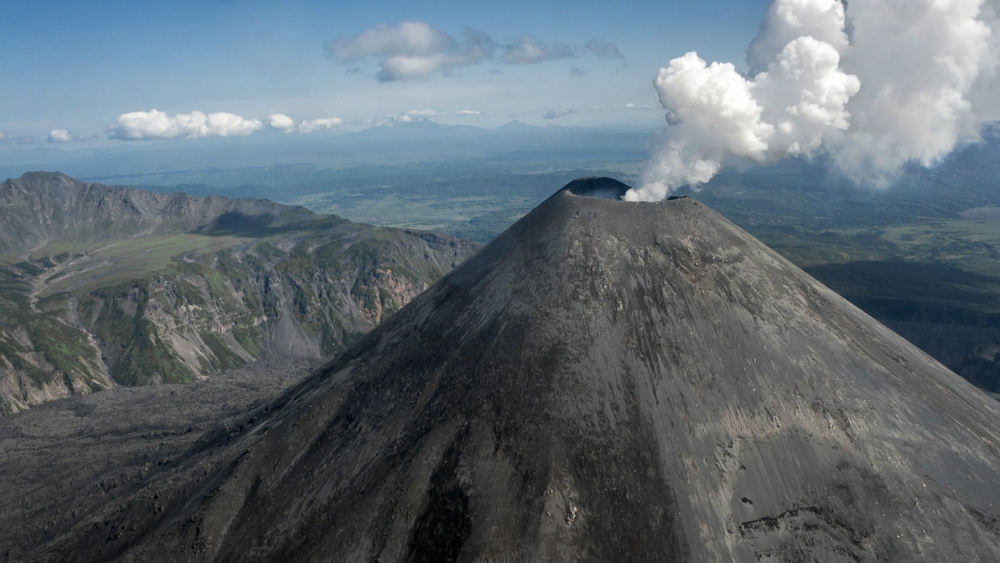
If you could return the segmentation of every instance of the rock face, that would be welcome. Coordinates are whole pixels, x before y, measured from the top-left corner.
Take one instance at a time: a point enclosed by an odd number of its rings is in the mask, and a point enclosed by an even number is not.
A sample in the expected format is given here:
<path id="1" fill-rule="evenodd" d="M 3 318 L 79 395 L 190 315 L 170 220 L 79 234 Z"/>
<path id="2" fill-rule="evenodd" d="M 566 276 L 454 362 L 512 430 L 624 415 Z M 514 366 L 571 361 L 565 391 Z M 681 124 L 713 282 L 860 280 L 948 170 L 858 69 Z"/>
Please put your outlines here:
<path id="1" fill-rule="evenodd" d="M 588 193 L 626 190 L 612 179 L 586 179 L 567 186 L 348 350 L 276 401 L 247 416 L 240 427 L 206 433 L 190 451 L 99 500 L 80 496 L 58 507 L 81 516 L 63 525 L 31 526 L 1 545 L 17 561 L 336 561 L 833 562 L 996 561 L 1000 555 L 1000 410 L 996 402 L 821 285 L 725 219 L 690 198 L 645 205 L 587 197 Z"/>
<path id="2" fill-rule="evenodd" d="M 184 194 L 157 195 L 128 188 L 84 183 L 56 173 L 35 173 L 0 184 L 0 412 L 19 411 L 48 400 L 121 386 L 190 382 L 263 358 L 317 359 L 331 357 L 382 321 L 479 248 L 478 244 L 434 233 L 378 228 L 263 200 L 192 197 Z"/>
<path id="3" fill-rule="evenodd" d="M 291 222 L 308 222 L 313 214 L 304 209 L 295 209 L 263 199 L 233 199 L 221 197 L 194 197 L 183 193 L 156 194 L 125 187 L 81 182 L 57 172 L 35 172 L 0 183 L 0 252 L 20 252 L 32 250 L 54 242 L 71 242 L 82 243 L 105 239 L 120 239 L 172 232 L 184 232 L 211 224 L 222 216 L 226 219 L 274 217 L 292 211 Z"/>

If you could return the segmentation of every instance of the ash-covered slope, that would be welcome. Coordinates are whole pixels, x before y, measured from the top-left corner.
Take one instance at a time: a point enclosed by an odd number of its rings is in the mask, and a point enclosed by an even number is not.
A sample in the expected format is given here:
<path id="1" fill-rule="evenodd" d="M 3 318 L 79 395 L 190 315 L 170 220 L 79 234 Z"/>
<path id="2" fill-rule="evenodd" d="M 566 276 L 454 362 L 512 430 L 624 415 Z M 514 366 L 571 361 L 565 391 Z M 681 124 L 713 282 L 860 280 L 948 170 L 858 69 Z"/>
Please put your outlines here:
<path id="1" fill-rule="evenodd" d="M 998 404 L 692 198 L 645 205 L 585 197 L 589 192 L 621 193 L 623 184 L 591 178 L 566 187 L 298 388 L 246 420 L 242 430 L 206 434 L 188 454 L 123 486 L 100 504 L 89 498 L 59 509 L 80 518 L 6 540 L 9 558 L 28 561 L 594 561 L 702 562 L 995 561 L 1000 555 L 1000 414 Z"/>

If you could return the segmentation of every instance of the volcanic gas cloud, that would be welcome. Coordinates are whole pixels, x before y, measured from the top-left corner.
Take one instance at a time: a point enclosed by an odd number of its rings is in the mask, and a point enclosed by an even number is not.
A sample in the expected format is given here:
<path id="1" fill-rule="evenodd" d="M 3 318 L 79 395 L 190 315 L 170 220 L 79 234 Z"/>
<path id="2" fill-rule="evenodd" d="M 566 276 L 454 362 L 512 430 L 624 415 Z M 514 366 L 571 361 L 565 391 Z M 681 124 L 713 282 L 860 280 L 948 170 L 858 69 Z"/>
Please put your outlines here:
<path id="1" fill-rule="evenodd" d="M 805 0 L 774 0 L 747 52 L 747 75 L 740 74 L 732 63 L 706 63 L 694 51 L 675 59 L 653 81 L 670 126 L 656 138 L 640 187 L 629 191 L 624 199 L 635 201 L 659 201 L 681 186 L 697 186 L 710 180 L 730 155 L 764 164 L 787 156 L 811 156 L 824 150 L 838 169 L 856 182 L 878 186 L 890 185 L 904 164 L 935 165 L 958 145 L 976 141 L 996 97 L 991 95 L 1000 54 L 997 0 Z"/>

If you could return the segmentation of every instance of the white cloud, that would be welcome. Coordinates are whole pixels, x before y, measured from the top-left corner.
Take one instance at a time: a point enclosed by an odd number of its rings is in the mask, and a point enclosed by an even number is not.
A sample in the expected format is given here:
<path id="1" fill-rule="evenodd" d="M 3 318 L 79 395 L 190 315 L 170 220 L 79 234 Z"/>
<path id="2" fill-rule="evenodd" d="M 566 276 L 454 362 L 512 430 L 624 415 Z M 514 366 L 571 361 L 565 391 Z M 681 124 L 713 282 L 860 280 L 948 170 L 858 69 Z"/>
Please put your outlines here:
<path id="1" fill-rule="evenodd" d="M 336 38 L 325 45 L 327 56 L 342 62 L 348 62 L 368 57 L 380 57 L 378 79 L 383 82 L 422 79 L 436 73 L 445 73 L 459 67 L 472 65 L 493 58 L 493 43 L 487 35 L 468 28 L 464 32 L 460 41 L 422 21 L 405 21 L 393 28 L 383 23 L 352 37 Z"/>
<path id="2" fill-rule="evenodd" d="M 261 129 L 263 125 L 261 121 L 256 119 L 249 120 L 234 114 L 223 112 L 207 114 L 197 111 L 187 114 L 179 114 L 172 116 L 152 108 L 149 112 L 140 111 L 122 114 L 117 119 L 115 124 L 109 126 L 109 138 L 122 140 L 189 139 L 208 137 L 248 136 Z"/>
<path id="3" fill-rule="evenodd" d="M 283 114 L 272 114 L 268 116 L 268 124 L 270 127 L 288 134 L 293 132 L 297 129 L 299 133 L 305 134 L 332 129 L 338 127 L 344 123 L 343 119 L 338 117 L 322 118 L 301 121 L 297 126 L 292 118 Z"/>
<path id="4" fill-rule="evenodd" d="M 343 64 L 367 58 L 379 58 L 377 79 L 384 82 L 424 79 L 435 74 L 446 74 L 455 69 L 487 61 L 494 61 L 505 64 L 523 65 L 576 57 L 579 50 L 564 44 L 546 44 L 531 36 L 508 44 L 498 45 L 485 33 L 467 27 L 460 38 L 454 37 L 422 21 L 406 21 L 394 26 L 379 24 L 356 35 L 336 38 L 324 44 L 326 56 Z M 616 45 L 605 40 L 589 39 L 583 48 L 601 58 L 625 59 Z M 581 76 L 585 71 L 576 67 L 572 72 Z M 490 69 L 489 74 L 502 74 L 497 69 Z M 355 74 L 359 67 L 353 67 L 347 71 Z M 498 47 L 501 52 L 495 56 Z"/>
<path id="5" fill-rule="evenodd" d="M 460 110 L 456 112 L 457 115 L 466 116 L 482 115 L 482 112 L 474 110 L 469 110 L 465 109 L 467 110 Z"/>
<path id="6" fill-rule="evenodd" d="M 624 59 L 624 57 L 618 48 L 615 44 L 607 41 L 596 39 L 589 39 L 584 45 L 586 49 L 595 55 L 601 58 L 618 59 Z"/>
<path id="7" fill-rule="evenodd" d="M 557 119 L 561 117 L 575 113 L 575 110 L 567 109 L 547 109 L 542 114 L 542 118 L 551 120 L 552 119 Z"/>
<path id="8" fill-rule="evenodd" d="M 272 114 L 268 116 L 268 124 L 271 128 L 279 130 L 287 134 L 292 133 L 295 129 L 295 121 L 290 117 L 283 114 Z"/>
<path id="9" fill-rule="evenodd" d="M 527 38 L 515 43 L 505 45 L 502 61 L 508 64 L 532 64 L 550 60 L 569 58 L 573 58 L 575 54 L 572 48 L 566 45 L 559 44 L 548 46 L 539 42 L 533 38 Z"/>
<path id="10" fill-rule="evenodd" d="M 452 114 L 450 114 L 428 109 L 411 110 L 397 114 L 371 120 L 374 127 L 392 127 L 400 123 L 404 124 L 426 122 L 435 117 L 446 117 Z M 473 114 L 459 111 L 453 115 L 465 116 Z M 467 112 L 472 110 L 462 110 Z"/>
<path id="11" fill-rule="evenodd" d="M 61 143 L 70 142 L 74 140 L 73 136 L 65 129 L 59 129 L 55 130 L 51 130 L 48 136 L 47 142 L 52 143 Z"/>
<path id="12" fill-rule="evenodd" d="M 299 132 L 303 134 L 308 134 L 318 131 L 327 130 L 338 127 L 344 123 L 343 119 L 336 117 L 330 118 L 323 118 L 301 121 L 298 127 Z"/>
<path id="13" fill-rule="evenodd" d="M 0 142 L 7 144 L 11 143 L 16 144 L 25 144 L 38 142 L 41 139 L 28 136 L 4 134 L 0 131 Z"/>
<path id="14" fill-rule="evenodd" d="M 327 53 L 343 62 L 370 56 L 395 56 L 432 55 L 446 51 L 454 46 L 454 40 L 448 35 L 422 21 L 405 21 L 393 28 L 383 23 L 348 38 L 338 38 L 326 44 Z"/>
<path id="15" fill-rule="evenodd" d="M 905 163 L 933 166 L 959 145 L 977 140 L 979 128 L 986 116 L 973 102 L 982 97 L 976 87 L 982 80 L 992 84 L 1000 49 L 996 36 L 1000 30 L 992 5 L 981 0 L 854 0 L 774 0 L 746 56 L 751 78 L 742 77 L 731 63 L 706 63 L 693 52 L 674 60 L 658 74 L 655 84 L 670 127 L 657 142 L 639 189 L 629 193 L 631 199 L 661 199 L 679 186 L 705 182 L 717 172 L 726 154 L 764 162 L 790 155 L 810 155 L 825 149 L 840 169 L 859 183 L 882 186 L 892 183 Z"/>

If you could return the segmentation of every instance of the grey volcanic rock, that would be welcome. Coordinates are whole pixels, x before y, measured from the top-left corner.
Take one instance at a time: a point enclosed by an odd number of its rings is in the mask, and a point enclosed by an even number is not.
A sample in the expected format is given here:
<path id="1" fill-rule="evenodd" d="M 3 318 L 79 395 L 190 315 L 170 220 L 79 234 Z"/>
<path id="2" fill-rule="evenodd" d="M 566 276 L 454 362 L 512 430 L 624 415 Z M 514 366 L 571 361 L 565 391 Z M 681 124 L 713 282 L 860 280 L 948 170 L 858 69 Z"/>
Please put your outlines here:
<path id="1" fill-rule="evenodd" d="M 0 251 L 19 253 L 37 248 L 56 241 L 88 242 L 104 238 L 127 238 L 158 233 L 184 232 L 194 228 L 215 223 L 221 218 L 273 218 L 284 212 L 297 211 L 305 220 L 313 214 L 301 208 L 293 208 L 262 199 L 232 199 L 220 197 L 194 197 L 183 193 L 156 194 L 125 187 L 81 182 L 57 172 L 31 172 L 18 179 L 9 179 L 0 185 Z"/>
<path id="2" fill-rule="evenodd" d="M 612 180 L 587 179 L 560 191 L 334 361 L 235 428 L 206 433 L 188 455 L 99 500 L 57 509 L 81 515 L 74 524 L 6 539 L 0 551 L 19 561 L 126 561 L 687 562 L 833 562 L 996 561 L 1000 556 L 1000 413 L 997 403 L 692 198 L 640 205 L 577 195 L 623 189 Z"/>

